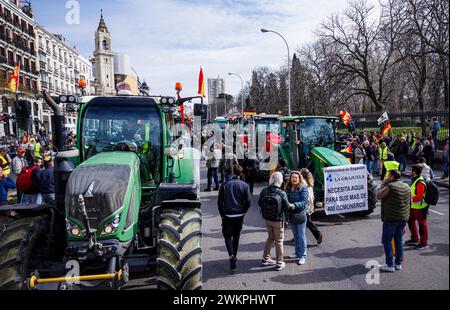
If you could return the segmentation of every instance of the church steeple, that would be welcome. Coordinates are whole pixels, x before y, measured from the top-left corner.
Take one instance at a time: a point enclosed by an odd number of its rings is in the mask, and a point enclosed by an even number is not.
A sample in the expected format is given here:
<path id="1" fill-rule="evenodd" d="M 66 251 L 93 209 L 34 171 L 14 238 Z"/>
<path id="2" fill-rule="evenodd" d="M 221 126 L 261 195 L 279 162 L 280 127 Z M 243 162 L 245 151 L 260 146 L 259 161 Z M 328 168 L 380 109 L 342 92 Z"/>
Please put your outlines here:
<path id="1" fill-rule="evenodd" d="M 99 24 L 98 29 L 97 31 L 106 32 L 108 33 L 108 29 L 105 22 L 103 15 L 103 10 L 101 10 L 101 16 Z"/>
<path id="2" fill-rule="evenodd" d="M 95 35 L 95 48 L 94 53 L 95 61 L 96 83 L 96 95 L 104 96 L 115 95 L 114 70 L 114 53 L 112 49 L 112 38 L 109 32 L 104 19 L 102 9 L 99 25 Z"/>

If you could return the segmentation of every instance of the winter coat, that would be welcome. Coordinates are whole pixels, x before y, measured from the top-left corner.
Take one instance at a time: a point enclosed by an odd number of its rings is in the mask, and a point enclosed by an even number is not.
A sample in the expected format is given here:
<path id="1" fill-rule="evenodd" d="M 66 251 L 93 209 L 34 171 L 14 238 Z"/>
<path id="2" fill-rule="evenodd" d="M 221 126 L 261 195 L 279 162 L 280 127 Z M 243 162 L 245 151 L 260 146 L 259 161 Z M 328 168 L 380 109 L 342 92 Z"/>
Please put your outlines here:
<path id="1" fill-rule="evenodd" d="M 299 186 L 295 191 L 291 188 L 287 187 L 286 193 L 288 197 L 289 202 L 295 205 L 295 210 L 298 211 L 302 211 L 308 208 L 308 200 L 309 196 L 308 187 L 304 185 L 301 185 L 303 186 Z"/>

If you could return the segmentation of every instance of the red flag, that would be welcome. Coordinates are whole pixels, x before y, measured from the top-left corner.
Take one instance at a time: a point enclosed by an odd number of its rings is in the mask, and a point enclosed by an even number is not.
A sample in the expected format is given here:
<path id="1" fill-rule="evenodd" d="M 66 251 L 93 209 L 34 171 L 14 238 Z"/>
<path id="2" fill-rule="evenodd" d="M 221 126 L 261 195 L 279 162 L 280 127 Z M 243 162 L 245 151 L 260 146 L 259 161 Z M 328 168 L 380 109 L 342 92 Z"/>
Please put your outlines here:
<path id="1" fill-rule="evenodd" d="M 29 140 L 27 133 L 28 132 L 24 132 L 23 137 L 23 144 L 28 144 Z"/>
<path id="2" fill-rule="evenodd" d="M 204 75 L 202 67 L 200 67 L 199 81 L 198 86 L 198 94 L 201 95 L 203 96 L 201 97 L 206 97 L 205 88 L 205 86 Z"/>
<path id="3" fill-rule="evenodd" d="M 352 119 L 351 115 L 347 112 L 348 111 L 344 109 L 344 110 L 339 112 L 340 117 L 345 126 L 349 127 L 348 126 L 350 123 Z"/>

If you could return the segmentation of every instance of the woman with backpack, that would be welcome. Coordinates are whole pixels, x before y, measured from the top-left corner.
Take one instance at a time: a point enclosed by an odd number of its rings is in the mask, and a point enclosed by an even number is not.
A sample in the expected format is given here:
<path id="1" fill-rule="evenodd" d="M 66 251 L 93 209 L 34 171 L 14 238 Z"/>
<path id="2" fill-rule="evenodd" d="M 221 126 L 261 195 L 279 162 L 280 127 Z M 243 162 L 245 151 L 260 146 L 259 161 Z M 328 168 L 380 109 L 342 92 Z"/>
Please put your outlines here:
<path id="1" fill-rule="evenodd" d="M 294 209 L 294 205 L 290 203 L 285 192 L 281 188 L 284 180 L 282 172 L 276 172 L 270 177 L 269 186 L 263 189 L 260 195 L 259 204 L 263 218 L 265 219 L 268 234 L 268 238 L 265 245 L 262 262 L 262 266 L 274 266 L 277 271 L 284 269 L 286 265 L 283 260 L 284 250 L 283 246 L 284 240 L 284 226 L 289 209 Z M 276 254 L 276 261 L 271 258 L 271 250 L 274 244 L 275 242 Z"/>
<path id="2" fill-rule="evenodd" d="M 304 168 L 300 172 L 306 183 L 308 188 L 308 202 L 307 223 L 307 227 L 311 232 L 315 238 L 319 246 L 322 242 L 323 236 L 316 225 L 312 222 L 311 217 L 314 212 L 315 207 L 314 202 L 314 178 L 312 174 L 308 169 Z"/>
<path id="3" fill-rule="evenodd" d="M 308 198 L 309 196 L 308 189 L 300 172 L 294 170 L 290 175 L 286 190 L 289 202 L 295 206 L 289 217 L 289 222 L 291 225 L 294 237 L 295 247 L 295 253 L 288 257 L 292 259 L 298 259 L 298 265 L 303 265 L 306 263 L 307 253 L 307 241 L 306 236 L 307 218 Z"/>

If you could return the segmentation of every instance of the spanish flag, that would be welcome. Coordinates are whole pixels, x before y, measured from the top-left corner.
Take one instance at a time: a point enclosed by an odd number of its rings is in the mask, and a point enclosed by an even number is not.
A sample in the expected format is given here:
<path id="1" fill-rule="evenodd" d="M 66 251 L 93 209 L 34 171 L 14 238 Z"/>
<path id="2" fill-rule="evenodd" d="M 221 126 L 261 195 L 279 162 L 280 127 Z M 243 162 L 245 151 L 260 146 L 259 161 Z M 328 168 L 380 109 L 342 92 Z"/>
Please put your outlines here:
<path id="1" fill-rule="evenodd" d="M 20 66 L 21 65 L 18 65 L 14 68 L 13 73 L 9 79 L 8 84 L 8 85 L 12 92 L 17 92 L 19 87 Z"/>
<path id="2" fill-rule="evenodd" d="M 205 86 L 204 76 L 202 67 L 200 67 L 199 81 L 198 94 L 205 98 L 206 97 Z"/>
<path id="3" fill-rule="evenodd" d="M 382 131 L 382 135 L 384 135 L 388 133 L 388 132 L 392 130 L 392 127 L 389 121 L 385 124 L 385 125 Z"/>
<path id="4" fill-rule="evenodd" d="M 345 126 L 347 126 L 347 128 L 350 123 L 352 119 L 351 115 L 344 109 L 344 110 L 339 112 L 340 117 Z"/>
<path id="5" fill-rule="evenodd" d="M 23 144 L 28 144 L 29 142 L 29 138 L 27 132 L 24 132 L 23 137 Z"/>

